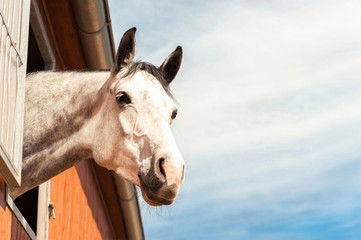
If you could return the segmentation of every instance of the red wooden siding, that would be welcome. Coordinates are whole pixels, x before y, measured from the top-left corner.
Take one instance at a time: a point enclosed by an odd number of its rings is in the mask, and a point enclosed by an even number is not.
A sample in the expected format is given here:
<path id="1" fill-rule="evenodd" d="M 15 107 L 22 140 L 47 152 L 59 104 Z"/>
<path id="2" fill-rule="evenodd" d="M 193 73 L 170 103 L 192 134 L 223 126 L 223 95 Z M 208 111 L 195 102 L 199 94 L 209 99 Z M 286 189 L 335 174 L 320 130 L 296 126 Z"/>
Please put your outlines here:
<path id="1" fill-rule="evenodd" d="M 102 203 L 91 167 L 89 161 L 81 161 L 80 163 L 57 176 L 51 180 L 50 199 L 54 204 L 56 211 L 56 219 L 51 219 L 49 223 L 49 239 L 54 240 L 79 239 L 114 239 L 112 230 Z"/>
<path id="2" fill-rule="evenodd" d="M 30 240 L 30 238 L 16 217 L 12 212 L 8 206 L 7 207 L 5 196 L 5 184 L 1 176 L 0 177 L 0 240 Z"/>

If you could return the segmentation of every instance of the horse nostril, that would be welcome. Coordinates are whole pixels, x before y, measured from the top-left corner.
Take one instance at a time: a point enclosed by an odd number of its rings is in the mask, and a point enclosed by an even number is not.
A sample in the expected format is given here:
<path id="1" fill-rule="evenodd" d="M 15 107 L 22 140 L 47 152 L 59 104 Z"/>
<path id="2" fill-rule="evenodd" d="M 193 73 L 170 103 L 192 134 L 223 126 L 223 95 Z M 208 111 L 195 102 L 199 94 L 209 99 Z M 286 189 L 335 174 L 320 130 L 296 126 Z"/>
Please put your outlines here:
<path id="1" fill-rule="evenodd" d="M 159 166 L 158 165 L 161 174 L 165 177 L 166 177 L 165 174 L 164 168 L 163 167 L 165 159 L 164 158 L 160 158 L 158 162 Z"/>

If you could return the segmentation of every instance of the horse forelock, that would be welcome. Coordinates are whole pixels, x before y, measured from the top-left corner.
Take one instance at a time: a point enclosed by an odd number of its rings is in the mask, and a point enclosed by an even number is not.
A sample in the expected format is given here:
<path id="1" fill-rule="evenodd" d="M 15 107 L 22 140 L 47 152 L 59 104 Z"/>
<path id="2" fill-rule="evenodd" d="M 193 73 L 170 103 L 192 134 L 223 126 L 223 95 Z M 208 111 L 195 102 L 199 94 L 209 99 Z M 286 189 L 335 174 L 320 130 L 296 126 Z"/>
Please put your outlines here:
<path id="1" fill-rule="evenodd" d="M 122 80 L 128 79 L 133 76 L 137 73 L 143 71 L 151 75 L 157 79 L 162 86 L 166 93 L 173 99 L 173 97 L 168 83 L 165 79 L 159 68 L 147 62 L 138 61 L 134 61 L 136 62 L 133 62 L 127 67 L 122 70 L 117 74 L 116 79 L 120 79 L 115 83 L 117 85 L 118 83 L 124 81 Z"/>

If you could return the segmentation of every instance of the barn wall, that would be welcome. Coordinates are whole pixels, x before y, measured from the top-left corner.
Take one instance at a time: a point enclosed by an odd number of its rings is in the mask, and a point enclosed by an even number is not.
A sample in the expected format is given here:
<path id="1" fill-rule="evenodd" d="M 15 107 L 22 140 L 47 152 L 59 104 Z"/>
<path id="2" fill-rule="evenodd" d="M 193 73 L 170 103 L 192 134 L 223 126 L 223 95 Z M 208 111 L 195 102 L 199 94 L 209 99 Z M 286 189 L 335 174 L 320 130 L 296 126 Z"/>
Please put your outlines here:
<path id="1" fill-rule="evenodd" d="M 51 219 L 49 223 L 49 239 L 55 240 L 76 239 L 114 239 L 114 236 L 101 200 L 92 170 L 89 161 L 85 160 L 79 163 L 75 166 L 62 173 L 51 180 L 50 199 L 54 204 L 56 211 L 56 219 Z"/>
<path id="2" fill-rule="evenodd" d="M 16 217 L 12 212 L 8 206 L 7 207 L 5 196 L 5 184 L 1 176 L 0 177 L 0 240 L 30 240 L 30 238 Z"/>

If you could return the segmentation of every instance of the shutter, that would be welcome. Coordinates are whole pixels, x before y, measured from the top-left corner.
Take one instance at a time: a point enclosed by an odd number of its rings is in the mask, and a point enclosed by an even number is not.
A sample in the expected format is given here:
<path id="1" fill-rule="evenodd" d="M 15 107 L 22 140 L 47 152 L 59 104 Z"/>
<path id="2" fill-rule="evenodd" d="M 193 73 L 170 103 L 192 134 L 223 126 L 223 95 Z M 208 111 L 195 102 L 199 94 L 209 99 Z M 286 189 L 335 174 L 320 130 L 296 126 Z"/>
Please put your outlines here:
<path id="1" fill-rule="evenodd" d="M 23 130 L 25 86 L 27 52 L 30 4 L 30 0 L 2 0 L 0 3 L 0 68 L 0 173 L 9 186 L 19 186 L 21 182 L 22 146 Z"/>

